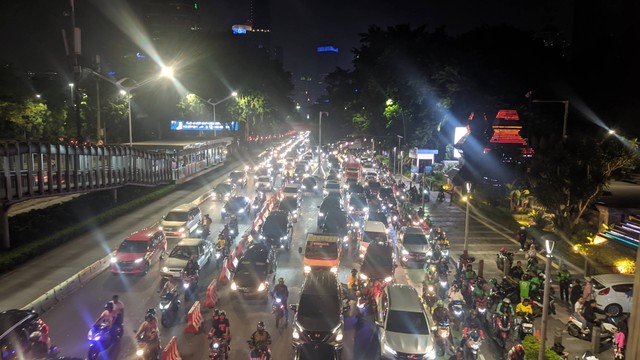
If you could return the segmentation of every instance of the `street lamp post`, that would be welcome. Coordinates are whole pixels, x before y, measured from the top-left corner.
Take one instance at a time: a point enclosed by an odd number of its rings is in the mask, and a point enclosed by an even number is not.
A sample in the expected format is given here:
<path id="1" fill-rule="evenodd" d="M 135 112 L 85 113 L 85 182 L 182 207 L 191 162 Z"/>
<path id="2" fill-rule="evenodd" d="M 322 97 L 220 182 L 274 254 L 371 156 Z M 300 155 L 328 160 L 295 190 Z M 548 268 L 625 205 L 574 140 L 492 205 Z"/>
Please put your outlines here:
<path id="1" fill-rule="evenodd" d="M 469 212 L 470 194 L 472 185 L 469 181 L 465 184 L 466 188 L 466 192 L 467 190 L 466 196 L 462 198 L 466 201 L 465 221 L 464 242 L 464 246 L 463 250 L 466 254 L 467 253 L 468 247 L 468 243 L 469 221 Z"/>
<path id="2" fill-rule="evenodd" d="M 217 131 L 215 130 L 215 126 L 217 121 L 216 114 L 216 106 L 221 103 L 230 99 L 230 98 L 237 97 L 238 93 L 234 90 L 230 95 L 216 102 L 211 102 L 213 99 L 204 100 L 209 104 L 212 105 L 212 111 L 214 126 L 214 137 L 217 136 Z"/>
<path id="3" fill-rule="evenodd" d="M 543 296 L 544 296 L 543 303 L 543 308 L 541 328 L 540 347 L 538 356 L 538 360 L 545 360 L 545 347 L 548 321 L 549 296 L 551 277 L 551 266 L 552 252 L 554 247 L 555 241 L 547 239 L 545 241 L 546 254 L 545 255 L 545 280 Z"/>

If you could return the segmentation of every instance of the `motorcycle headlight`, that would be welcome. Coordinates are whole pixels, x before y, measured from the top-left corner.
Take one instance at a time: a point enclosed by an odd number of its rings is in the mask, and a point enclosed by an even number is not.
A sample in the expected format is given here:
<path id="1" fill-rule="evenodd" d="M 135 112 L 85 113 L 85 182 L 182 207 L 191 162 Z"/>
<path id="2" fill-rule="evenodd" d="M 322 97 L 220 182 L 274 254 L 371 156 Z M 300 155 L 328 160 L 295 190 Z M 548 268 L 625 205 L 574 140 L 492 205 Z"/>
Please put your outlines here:
<path id="1" fill-rule="evenodd" d="M 142 349 L 138 349 L 136 350 L 136 354 L 138 357 L 142 357 L 144 353 L 144 350 Z"/>
<path id="2" fill-rule="evenodd" d="M 187 289 L 189 288 L 190 284 L 186 282 L 183 284 L 183 286 L 186 290 Z"/>
<path id="3" fill-rule="evenodd" d="M 221 211 L 222 213 L 226 213 L 226 209 L 223 208 Z"/>
<path id="4" fill-rule="evenodd" d="M 232 291 L 233 289 L 234 291 L 237 290 L 237 284 L 234 282 L 232 282 L 230 287 Z"/>
<path id="5" fill-rule="evenodd" d="M 433 349 L 423 356 L 423 359 L 426 360 L 431 360 L 436 359 L 436 354 L 435 349 Z"/>
<path id="6" fill-rule="evenodd" d="M 139 263 L 140 263 L 145 259 L 141 258 L 139 258 L 135 260 L 134 263 L 138 264 Z"/>
<path id="7" fill-rule="evenodd" d="M 433 286 L 429 286 L 428 289 L 428 291 L 433 291 L 434 290 Z"/>
<path id="8" fill-rule="evenodd" d="M 260 240 L 261 239 L 265 239 L 264 235 L 260 234 L 262 235 L 259 235 Z"/>
<path id="9" fill-rule="evenodd" d="M 309 266 L 304 266 L 304 273 L 308 273 L 311 272 L 311 267 Z"/>
<path id="10" fill-rule="evenodd" d="M 185 230 L 185 227 L 181 227 L 178 231 L 179 232 L 185 232 L 186 228 Z"/>
<path id="11" fill-rule="evenodd" d="M 358 221 L 356 221 L 355 223 L 354 221 L 354 226 L 357 227 L 361 226 L 360 225 Z"/>
<path id="12" fill-rule="evenodd" d="M 217 342 L 213 344 L 213 348 L 215 349 L 219 348 L 219 343 Z"/>
<path id="13" fill-rule="evenodd" d="M 245 210 L 243 209 L 239 209 L 238 212 L 239 213 L 241 214 L 245 212 Z"/>
<path id="14" fill-rule="evenodd" d="M 164 272 L 168 272 L 169 271 L 168 267 L 164 266 L 163 268 L 162 266 L 162 271 Z"/>
<path id="15" fill-rule="evenodd" d="M 265 283 L 261 283 L 258 288 L 258 291 L 262 292 L 263 291 L 266 289 Z"/>
<path id="16" fill-rule="evenodd" d="M 353 211 L 354 209 L 354 207 L 353 206 L 349 206 L 349 210 Z"/>
<path id="17" fill-rule="evenodd" d="M 297 340 L 298 338 L 299 340 L 300 336 L 297 330 L 294 330 L 292 334 L 292 337 Z"/>
<path id="18" fill-rule="evenodd" d="M 216 259 L 218 259 L 222 256 L 221 255 L 218 251 L 216 254 Z"/>
<path id="19" fill-rule="evenodd" d="M 402 251 L 401 251 L 403 255 L 409 255 L 409 253 L 406 249 L 402 249 Z"/>
<path id="20" fill-rule="evenodd" d="M 331 267 L 330 271 L 335 274 L 337 274 L 338 270 L 338 268 L 336 267 Z"/>
<path id="21" fill-rule="evenodd" d="M 160 303 L 159 306 L 160 309 L 163 310 L 168 309 L 169 307 L 169 303 L 165 303 L 167 304 Z"/>
<path id="22" fill-rule="evenodd" d="M 390 276 L 387 277 L 383 280 L 388 283 L 389 283 L 394 279 Z"/>
<path id="23" fill-rule="evenodd" d="M 448 282 L 446 281 L 440 281 L 440 283 L 441 287 L 445 287 L 446 286 Z"/>
<path id="24" fill-rule="evenodd" d="M 360 273 L 359 276 L 362 280 L 366 280 L 368 279 L 367 275 L 366 275 L 362 273 Z"/>
<path id="25" fill-rule="evenodd" d="M 343 340 L 343 334 L 342 330 L 339 330 L 336 335 L 336 336 L 335 340 L 339 342 Z"/>
<path id="26" fill-rule="evenodd" d="M 161 231 L 163 231 L 163 226 L 159 226 L 158 229 Z"/>
<path id="27" fill-rule="evenodd" d="M 369 208 L 368 207 L 364 207 L 363 210 L 364 212 L 368 212 L 369 210 Z"/>
<path id="28" fill-rule="evenodd" d="M 117 258 L 116 257 L 112 257 L 111 259 L 110 257 L 110 261 L 111 263 L 115 263 L 117 262 Z"/>

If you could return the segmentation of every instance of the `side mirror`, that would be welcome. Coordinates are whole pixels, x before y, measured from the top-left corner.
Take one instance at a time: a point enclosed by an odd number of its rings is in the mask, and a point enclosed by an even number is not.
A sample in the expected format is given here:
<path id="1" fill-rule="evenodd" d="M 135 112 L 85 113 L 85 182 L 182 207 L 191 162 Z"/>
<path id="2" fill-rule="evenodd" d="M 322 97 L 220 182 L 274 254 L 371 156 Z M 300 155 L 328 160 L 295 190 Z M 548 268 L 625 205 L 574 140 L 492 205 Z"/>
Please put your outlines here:
<path id="1" fill-rule="evenodd" d="M 298 250 L 299 253 L 302 254 L 302 247 L 299 247 Z"/>
<path id="2" fill-rule="evenodd" d="M 289 306 L 292 311 L 297 312 L 298 310 L 298 305 L 296 304 L 292 304 Z"/>

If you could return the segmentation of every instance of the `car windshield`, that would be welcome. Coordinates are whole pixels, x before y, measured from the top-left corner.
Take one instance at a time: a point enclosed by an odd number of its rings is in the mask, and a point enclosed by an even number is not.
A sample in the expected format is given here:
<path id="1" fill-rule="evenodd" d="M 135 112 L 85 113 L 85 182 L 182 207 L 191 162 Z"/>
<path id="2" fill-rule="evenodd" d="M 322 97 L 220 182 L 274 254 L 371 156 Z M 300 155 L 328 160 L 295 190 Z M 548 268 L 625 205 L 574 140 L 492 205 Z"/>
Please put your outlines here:
<path id="1" fill-rule="evenodd" d="M 338 255 L 337 246 L 337 242 L 312 241 L 308 241 L 306 245 L 305 253 L 305 257 L 310 259 L 321 260 L 330 260 L 337 259 Z"/>
<path id="2" fill-rule="evenodd" d="M 297 174 L 304 174 L 306 170 L 306 166 L 304 165 L 297 165 L 294 171 Z"/>
<path id="3" fill-rule="evenodd" d="M 142 253 L 146 252 L 148 243 L 147 241 L 134 241 L 126 240 L 124 241 L 123 241 L 118 249 L 119 254 L 120 253 Z"/>
<path id="4" fill-rule="evenodd" d="M 388 225 L 388 223 L 386 215 L 384 213 L 376 212 L 374 213 L 370 213 L 368 217 L 368 221 L 377 221 L 382 222 L 385 226 L 386 228 Z"/>
<path id="5" fill-rule="evenodd" d="M 271 215 L 267 217 L 262 228 L 262 233 L 266 236 L 274 236 L 279 237 L 284 235 L 287 231 L 287 220 L 286 216 L 277 216 Z"/>
<path id="6" fill-rule="evenodd" d="M 394 332 L 418 335 L 429 335 L 429 327 L 426 318 L 423 313 L 417 312 L 390 310 L 387 319 L 387 323 L 386 330 L 390 332 Z"/>
<path id="7" fill-rule="evenodd" d="M 308 177 L 303 180 L 303 184 L 307 186 L 315 186 L 316 184 L 316 180 L 312 177 Z"/>
<path id="8" fill-rule="evenodd" d="M 363 233 L 363 237 L 362 241 L 367 242 L 365 243 L 376 242 L 387 242 L 387 237 L 385 233 L 364 231 Z"/>
<path id="9" fill-rule="evenodd" d="M 322 203 L 320 209 L 322 211 L 326 211 L 330 209 L 340 209 L 340 198 L 338 197 L 326 197 Z"/>
<path id="10" fill-rule="evenodd" d="M 599 290 L 604 289 L 605 287 L 605 285 L 604 285 L 595 279 L 592 278 L 591 280 L 592 286 L 593 284 L 594 289 Z"/>
<path id="11" fill-rule="evenodd" d="M 381 185 L 379 182 L 375 181 L 370 181 L 368 184 L 369 188 L 372 189 L 380 189 Z"/>
<path id="12" fill-rule="evenodd" d="M 367 203 L 365 198 L 361 196 L 352 196 L 350 199 L 350 206 L 361 209 L 365 207 Z"/>
<path id="13" fill-rule="evenodd" d="M 258 178 L 258 181 L 261 182 L 269 182 L 271 181 L 270 177 L 266 176 L 262 176 Z"/>
<path id="14" fill-rule="evenodd" d="M 245 260 L 240 262 L 236 271 L 236 275 L 248 275 L 255 274 L 262 278 L 266 277 L 267 271 L 267 267 L 265 262 L 253 262 L 249 260 Z"/>
<path id="15" fill-rule="evenodd" d="M 195 255 L 198 256 L 198 251 L 196 246 L 185 246 L 177 245 L 172 251 L 170 255 L 171 258 L 176 258 L 180 259 L 187 260 L 191 258 L 191 256 Z"/>
<path id="16" fill-rule="evenodd" d="M 293 187 L 288 187 L 283 190 L 284 193 L 291 194 L 296 194 L 298 193 L 298 189 Z"/>
<path id="17" fill-rule="evenodd" d="M 340 303 L 337 298 L 332 296 L 313 294 L 305 294 L 303 293 L 300 298 L 298 309 L 298 316 L 310 318 L 324 318 L 329 314 L 340 314 Z"/>
<path id="18" fill-rule="evenodd" d="M 166 215 L 164 220 L 169 221 L 185 222 L 188 221 L 188 212 L 183 212 L 171 211 Z"/>
<path id="19" fill-rule="evenodd" d="M 405 233 L 404 237 L 403 238 L 403 243 L 406 245 L 425 245 L 429 244 L 424 234 Z"/>

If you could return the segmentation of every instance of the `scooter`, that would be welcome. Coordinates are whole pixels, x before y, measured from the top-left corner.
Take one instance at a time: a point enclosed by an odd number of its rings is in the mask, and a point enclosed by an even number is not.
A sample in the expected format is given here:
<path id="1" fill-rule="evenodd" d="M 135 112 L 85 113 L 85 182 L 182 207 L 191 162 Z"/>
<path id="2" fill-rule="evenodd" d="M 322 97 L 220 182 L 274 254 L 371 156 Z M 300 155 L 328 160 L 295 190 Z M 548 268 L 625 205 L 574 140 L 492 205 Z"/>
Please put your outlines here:
<path id="1" fill-rule="evenodd" d="M 527 336 L 533 336 L 535 333 L 535 326 L 533 322 L 533 316 L 525 313 L 518 313 L 514 321 L 514 338 L 518 341 L 522 341 Z"/>
<path id="2" fill-rule="evenodd" d="M 253 344 L 252 340 L 247 340 L 247 344 L 248 344 L 251 350 L 249 353 L 249 360 L 265 360 L 267 359 L 267 355 L 271 353 L 270 348 L 269 346 L 265 345 L 258 347 L 253 346 Z"/>
<path id="3" fill-rule="evenodd" d="M 579 339 L 587 341 L 591 341 L 592 337 L 592 331 L 588 326 L 583 332 L 582 329 L 583 324 L 581 320 L 570 314 L 567 329 L 568 334 Z M 616 327 L 610 318 L 606 318 L 601 321 L 600 330 L 601 328 L 600 343 L 600 347 L 604 350 L 609 348 L 612 346 L 613 332 Z"/>
<path id="4" fill-rule="evenodd" d="M 179 316 L 178 316 L 180 301 L 177 294 L 168 293 L 161 297 L 159 306 L 161 311 L 161 321 L 162 326 L 166 328 L 170 327 L 174 325 Z"/>
<path id="5" fill-rule="evenodd" d="M 454 300 L 456 301 L 453 301 L 449 304 L 450 310 L 453 316 L 453 330 L 455 331 L 459 331 L 462 323 L 464 322 L 464 318 L 465 316 L 463 306 L 463 301 L 459 300 Z"/>
<path id="6" fill-rule="evenodd" d="M 100 353 L 109 349 L 122 337 L 122 326 L 118 325 L 112 325 L 117 327 L 112 331 L 110 327 L 103 323 L 90 329 L 87 336 L 90 343 L 87 359 L 89 360 L 93 360 L 97 359 Z"/>
<path id="7" fill-rule="evenodd" d="M 423 299 L 429 308 L 430 312 L 438 299 L 438 297 L 436 294 L 436 290 L 434 285 L 426 285 L 428 286 L 423 286 Z"/>
<path id="8" fill-rule="evenodd" d="M 447 296 L 449 289 L 448 274 L 446 273 L 439 273 L 438 276 L 438 297 L 443 300 L 445 300 Z"/>
<path id="9" fill-rule="evenodd" d="M 493 327 L 495 339 L 498 346 L 504 349 L 510 333 L 511 329 L 511 317 L 507 314 L 499 314 L 495 313 L 494 316 Z"/>
<path id="10" fill-rule="evenodd" d="M 279 325 L 281 321 L 283 322 L 285 328 L 288 324 L 288 320 L 282 320 L 284 318 L 285 314 L 286 308 L 284 304 L 281 299 L 276 297 L 274 300 L 272 307 L 272 311 L 275 315 L 275 322 L 276 328 L 279 328 Z"/>
<path id="11" fill-rule="evenodd" d="M 221 360 L 228 359 L 228 345 L 226 340 L 224 337 L 220 338 L 213 335 L 213 329 L 208 333 L 208 338 L 211 340 L 209 346 L 209 360 Z"/>
<path id="12" fill-rule="evenodd" d="M 478 359 L 478 353 L 482 343 L 479 330 L 473 329 L 469 331 L 467 338 L 465 342 L 463 351 L 464 355 L 464 359 L 471 359 L 475 360 Z"/>
<path id="13" fill-rule="evenodd" d="M 443 356 L 448 348 L 450 348 L 450 339 L 451 335 L 449 323 L 448 321 L 444 322 L 440 322 L 437 324 L 435 333 L 436 333 L 435 339 L 436 347 L 436 352 L 437 356 Z"/>
<path id="14" fill-rule="evenodd" d="M 198 273 L 192 274 L 187 274 L 183 272 L 181 276 L 182 281 L 184 290 L 185 301 L 188 301 L 190 297 L 191 299 L 195 298 L 198 285 Z"/>
<path id="15" fill-rule="evenodd" d="M 159 342 L 150 341 L 143 336 L 145 335 L 141 335 L 141 336 L 137 338 L 136 355 L 136 359 L 145 360 L 155 360 L 159 359 L 160 353 Z"/>
<path id="16" fill-rule="evenodd" d="M 513 252 L 508 252 L 505 254 L 501 254 L 503 253 L 499 252 L 496 257 L 496 264 L 499 270 L 503 272 L 504 272 L 504 268 L 505 264 L 508 264 L 508 266 L 512 266 L 510 265 L 513 264 L 513 259 L 514 255 Z"/>
<path id="17" fill-rule="evenodd" d="M 437 196 L 437 201 L 441 203 L 445 201 L 445 195 L 444 191 L 440 191 Z"/>

